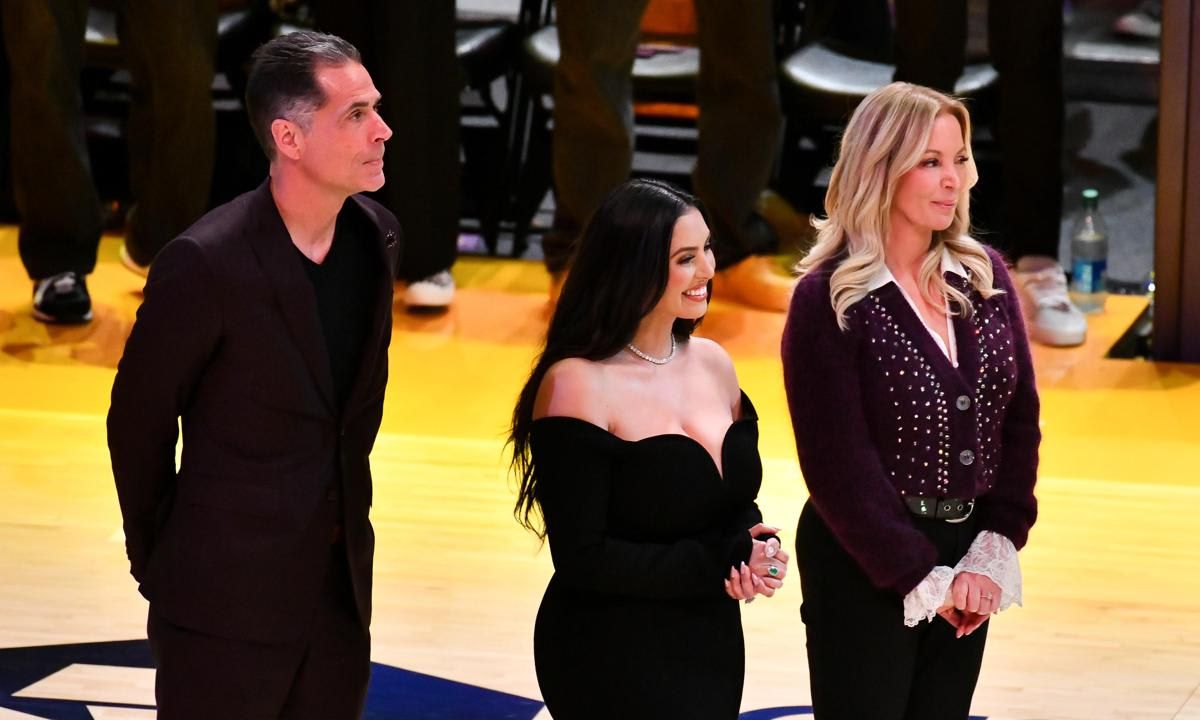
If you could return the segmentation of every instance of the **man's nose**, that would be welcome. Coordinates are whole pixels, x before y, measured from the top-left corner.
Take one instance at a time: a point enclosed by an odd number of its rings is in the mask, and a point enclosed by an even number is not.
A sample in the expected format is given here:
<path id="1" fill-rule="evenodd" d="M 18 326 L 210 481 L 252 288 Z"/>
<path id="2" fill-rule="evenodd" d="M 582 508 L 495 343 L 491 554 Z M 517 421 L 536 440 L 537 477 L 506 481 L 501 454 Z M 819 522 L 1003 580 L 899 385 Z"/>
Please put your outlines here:
<path id="1" fill-rule="evenodd" d="M 393 131 L 382 118 L 383 117 L 377 115 L 378 121 L 377 140 L 385 142 L 393 135 Z"/>

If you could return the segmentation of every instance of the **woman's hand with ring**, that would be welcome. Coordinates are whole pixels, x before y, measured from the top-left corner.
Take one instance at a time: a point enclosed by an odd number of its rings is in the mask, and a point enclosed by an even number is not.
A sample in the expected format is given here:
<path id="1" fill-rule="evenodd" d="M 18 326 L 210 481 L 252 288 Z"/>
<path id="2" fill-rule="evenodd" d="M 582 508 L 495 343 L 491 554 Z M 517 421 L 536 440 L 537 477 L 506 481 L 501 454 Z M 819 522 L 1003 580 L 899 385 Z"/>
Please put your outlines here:
<path id="1" fill-rule="evenodd" d="M 753 573 L 774 589 L 780 588 L 788 572 L 789 554 L 781 548 L 777 539 L 771 538 L 764 542 L 753 539 L 749 567 Z"/>
<path id="2" fill-rule="evenodd" d="M 1002 589 L 990 578 L 985 575 L 969 572 L 962 572 L 955 577 L 950 592 L 954 606 L 957 610 L 967 613 L 974 613 L 986 615 L 996 611 L 999 607 Z"/>
<path id="3" fill-rule="evenodd" d="M 736 600 L 752 601 L 756 595 L 761 594 L 770 597 L 774 592 L 774 588 L 767 586 L 764 581 L 751 571 L 747 564 L 743 562 L 737 567 L 733 567 L 724 582 L 726 594 Z"/>

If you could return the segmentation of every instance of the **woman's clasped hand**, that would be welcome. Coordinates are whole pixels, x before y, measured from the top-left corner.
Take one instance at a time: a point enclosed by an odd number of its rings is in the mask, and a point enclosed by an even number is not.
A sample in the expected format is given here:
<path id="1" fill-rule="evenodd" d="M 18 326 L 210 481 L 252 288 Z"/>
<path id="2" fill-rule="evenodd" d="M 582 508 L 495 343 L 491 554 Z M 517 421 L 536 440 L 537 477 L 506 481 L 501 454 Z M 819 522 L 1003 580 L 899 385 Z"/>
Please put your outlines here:
<path id="1" fill-rule="evenodd" d="M 748 530 L 752 539 L 752 549 L 749 563 L 743 562 L 739 565 L 731 567 L 729 575 L 724 582 L 726 593 L 732 598 L 750 603 L 758 595 L 770 597 L 782 586 L 788 570 L 789 556 L 781 547 L 777 537 L 778 529 L 759 522 Z"/>

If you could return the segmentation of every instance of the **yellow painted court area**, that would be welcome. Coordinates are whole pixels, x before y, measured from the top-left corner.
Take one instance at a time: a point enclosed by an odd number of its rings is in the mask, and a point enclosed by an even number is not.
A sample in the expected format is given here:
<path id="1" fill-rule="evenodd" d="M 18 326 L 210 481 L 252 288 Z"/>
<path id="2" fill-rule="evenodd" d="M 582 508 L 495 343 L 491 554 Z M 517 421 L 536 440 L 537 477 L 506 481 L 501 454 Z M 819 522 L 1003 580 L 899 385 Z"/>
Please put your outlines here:
<path id="1" fill-rule="evenodd" d="M 1039 491 L 1041 517 L 1022 556 L 1025 605 L 995 617 L 974 712 L 999 720 L 1094 719 L 1200 720 L 1200 366 L 1103 359 L 1104 353 L 1144 307 L 1145 298 L 1110 297 L 1106 313 L 1091 319 L 1088 344 L 1070 349 L 1035 348 L 1045 435 Z M 453 270 L 460 289 L 448 314 L 410 317 L 397 303 L 385 415 L 374 457 L 376 550 L 374 661 L 534 698 L 539 697 L 532 661 L 532 622 L 551 568 L 549 554 L 512 520 L 513 487 L 507 476 L 503 444 L 509 415 L 545 326 L 547 278 L 539 263 L 464 257 Z M 18 258 L 16 228 L 0 226 L 0 647 L 138 639 L 145 633 L 145 606 L 127 572 L 105 441 L 104 419 L 113 374 L 140 299 L 141 279 L 119 266 L 117 237 L 102 241 L 99 266 L 89 280 L 97 319 L 80 328 L 50 328 L 29 317 L 31 287 Z M 760 502 L 767 520 L 784 528 L 788 543 L 806 494 L 795 458 L 777 352 L 784 317 L 723 303 L 717 298 L 700 332 L 726 346 L 760 414 L 765 476 Z M 798 580 L 772 598 L 744 608 L 748 662 L 744 710 L 809 704 Z M 105 674 L 84 675 L 92 683 L 106 683 Z"/>

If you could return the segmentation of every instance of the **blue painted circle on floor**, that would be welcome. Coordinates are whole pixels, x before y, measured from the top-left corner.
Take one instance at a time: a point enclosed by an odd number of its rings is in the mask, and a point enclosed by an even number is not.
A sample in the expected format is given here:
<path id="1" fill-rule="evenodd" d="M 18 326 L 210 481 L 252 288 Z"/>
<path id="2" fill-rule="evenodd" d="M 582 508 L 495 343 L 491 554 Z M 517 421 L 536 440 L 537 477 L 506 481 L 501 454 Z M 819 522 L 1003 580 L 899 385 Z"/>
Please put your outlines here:
<path id="1" fill-rule="evenodd" d="M 372 662 L 372 677 L 364 716 L 364 720 L 452 720 L 530 720 L 544 707 L 541 701 L 522 697 Z M 146 706 L 119 705 L 98 699 L 74 701 L 13 697 L 15 693 L 74 664 L 83 664 L 137 668 L 152 668 L 153 664 L 147 640 L 109 642 L 0 649 L 0 707 L 47 720 L 93 720 L 86 705 L 150 709 Z"/>
<path id="2" fill-rule="evenodd" d="M 372 662 L 372 676 L 363 720 L 532 720 L 544 707 L 540 701 Z M 154 667 L 147 640 L 121 641 L 0 649 L 0 707 L 47 720 L 93 720 L 87 705 L 150 709 L 149 706 L 121 705 L 102 700 L 58 700 L 18 697 L 14 694 L 74 664 L 82 664 L 146 669 Z M 789 706 L 748 711 L 738 720 L 778 720 L 813 714 L 808 706 Z M 970 720 L 986 720 L 980 716 Z"/>

